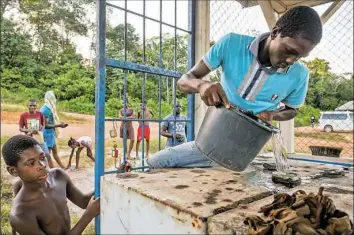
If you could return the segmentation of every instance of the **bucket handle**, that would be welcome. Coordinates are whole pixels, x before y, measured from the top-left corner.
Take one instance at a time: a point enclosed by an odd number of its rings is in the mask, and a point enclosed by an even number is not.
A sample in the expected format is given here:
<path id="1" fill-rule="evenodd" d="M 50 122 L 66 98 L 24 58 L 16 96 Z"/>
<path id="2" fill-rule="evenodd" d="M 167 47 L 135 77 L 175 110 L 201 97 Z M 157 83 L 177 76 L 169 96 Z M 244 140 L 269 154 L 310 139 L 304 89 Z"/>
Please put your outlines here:
<path id="1" fill-rule="evenodd" d="M 239 112 L 248 117 L 252 119 L 258 123 L 260 123 L 264 125 L 270 129 L 270 131 L 275 132 L 273 133 L 278 133 L 280 130 L 277 128 L 268 123 L 268 121 L 261 117 L 254 115 L 253 111 L 246 110 L 238 106 L 231 104 L 230 105 L 230 109 L 232 109 L 236 111 L 237 112 Z M 223 103 L 222 105 L 224 105 Z"/>

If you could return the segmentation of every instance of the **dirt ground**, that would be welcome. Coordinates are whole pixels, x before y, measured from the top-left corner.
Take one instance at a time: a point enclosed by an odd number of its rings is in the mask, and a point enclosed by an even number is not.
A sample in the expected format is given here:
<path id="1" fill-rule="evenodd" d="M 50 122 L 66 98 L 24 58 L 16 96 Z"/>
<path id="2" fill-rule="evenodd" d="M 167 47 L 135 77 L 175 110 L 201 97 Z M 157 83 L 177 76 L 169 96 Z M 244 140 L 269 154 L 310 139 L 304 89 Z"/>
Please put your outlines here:
<path id="1" fill-rule="evenodd" d="M 57 141 L 60 159 L 66 166 L 71 150 L 67 145 L 67 141 L 70 137 L 77 138 L 81 136 L 90 136 L 94 140 L 95 135 L 94 122 L 94 115 L 89 115 L 70 113 L 61 113 L 61 120 L 68 123 L 68 127 L 64 129 L 60 129 L 60 135 Z M 67 172 L 74 183 L 78 187 L 84 192 L 93 190 L 94 186 L 94 163 L 83 154 L 81 154 L 80 163 L 80 169 L 77 171 L 73 171 L 67 170 Z M 15 105 L 6 105 L 15 110 L 1 110 L 1 137 L 10 137 L 20 133 L 18 125 L 19 118 L 23 111 L 15 111 L 22 108 Z M 109 135 L 109 131 L 113 128 L 111 121 L 106 123 L 105 138 L 106 145 L 108 149 L 106 153 L 110 154 L 110 149 L 113 142 Z M 74 221 L 81 217 L 83 210 L 68 201 L 69 208 Z M 157 141 L 158 135 L 158 123 L 150 123 L 151 131 L 151 140 Z M 109 156 L 105 159 L 106 169 L 114 169 L 114 159 Z M 2 172 L 4 172 L 3 176 L 10 180 L 12 183 L 17 180 L 12 178 L 6 171 L 4 165 L 2 165 Z M 135 138 L 137 134 L 138 123 L 133 124 L 135 131 Z M 75 164 L 75 159 L 73 159 L 72 166 Z M 134 157 L 136 152 L 131 152 Z M 115 140 L 121 142 L 120 138 Z M 92 230 L 92 221 L 90 230 Z"/>
<path id="2" fill-rule="evenodd" d="M 64 129 L 60 129 L 60 134 L 59 139 L 68 139 L 71 137 L 89 136 L 93 138 L 93 140 L 95 136 L 94 121 L 95 120 L 93 115 L 78 114 L 72 113 L 63 113 L 66 117 L 60 120 L 67 122 L 70 125 Z M 1 111 L 1 136 L 11 136 L 15 135 L 19 133 L 18 126 L 19 117 L 24 112 L 14 111 Z M 158 123 L 150 123 L 150 133 L 152 139 L 158 139 Z M 110 139 L 109 131 L 113 129 L 113 125 L 112 122 L 106 122 L 105 129 L 105 139 Z M 135 132 L 134 134 L 136 138 L 138 127 L 138 122 L 133 123 Z M 120 123 L 117 123 L 116 127 L 120 128 Z"/>
<path id="3" fill-rule="evenodd" d="M 343 151 L 341 157 L 353 157 L 353 133 L 324 133 L 317 129 L 313 129 L 309 127 L 297 128 L 295 130 L 296 135 L 301 135 L 295 138 L 296 151 L 310 154 L 309 147 L 311 145 L 321 145 L 335 147 L 343 147 Z M 58 143 L 59 154 L 64 164 L 67 164 L 71 149 L 66 145 L 67 141 L 70 137 L 77 138 L 81 136 L 90 136 L 94 139 L 95 135 L 94 122 L 95 119 L 93 115 L 89 115 L 70 113 L 61 113 L 61 120 L 70 124 L 67 128 L 61 130 L 57 143 Z M 91 160 L 84 156 L 82 156 L 80 160 L 81 169 L 77 171 L 66 170 L 73 181 L 82 191 L 86 192 L 94 188 L 94 164 Z M 22 111 L 14 110 L 5 110 L 1 109 L 1 137 L 10 137 L 19 133 L 18 126 L 18 121 Z M 109 135 L 109 131 L 113 129 L 113 126 L 111 122 L 106 122 L 105 134 L 106 150 L 107 155 L 110 155 L 111 147 L 113 142 Z M 150 123 L 151 135 L 151 142 L 155 141 L 155 146 L 158 138 L 158 123 Z M 69 206 L 72 216 L 74 215 L 76 218 L 80 217 L 83 212 L 83 210 L 69 202 Z M 105 169 L 114 169 L 114 159 L 108 156 L 105 160 Z M 135 139 L 137 134 L 138 123 L 136 121 L 133 125 L 135 130 Z M 326 137 L 336 136 L 334 140 L 321 139 L 324 135 Z M 115 140 L 121 142 L 120 138 Z M 135 156 L 135 152 L 132 152 L 133 156 Z M 17 109 L 15 105 L 13 109 Z M 72 164 L 74 164 L 74 158 Z M 133 150 L 135 150 L 135 145 Z"/>

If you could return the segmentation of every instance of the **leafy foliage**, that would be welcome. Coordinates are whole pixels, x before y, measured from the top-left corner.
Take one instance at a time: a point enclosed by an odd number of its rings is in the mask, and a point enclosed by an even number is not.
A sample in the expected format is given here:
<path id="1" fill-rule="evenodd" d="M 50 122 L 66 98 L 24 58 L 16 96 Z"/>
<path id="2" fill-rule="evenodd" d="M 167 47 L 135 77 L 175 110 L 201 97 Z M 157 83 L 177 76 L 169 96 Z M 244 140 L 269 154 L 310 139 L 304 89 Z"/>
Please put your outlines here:
<path id="1" fill-rule="evenodd" d="M 1 2 L 2 17 L 6 11 L 15 8 L 24 16 L 21 22 L 15 21 L 11 18 L 1 18 L 1 76 L 2 80 L 1 93 L 2 102 L 18 103 L 25 102 L 30 98 L 42 100 L 46 90 L 54 90 L 58 97 L 60 110 L 93 114 L 95 97 L 95 70 L 93 66 L 83 65 L 81 55 L 76 53 L 76 47 L 71 40 L 74 36 L 87 36 L 94 23 L 86 14 L 87 10 L 94 7 L 94 0 L 59 0 L 55 1 L 47 0 L 17 0 L 9 1 L 5 0 Z M 125 35 L 124 25 L 112 26 L 108 24 L 106 33 L 107 57 L 139 63 L 144 63 L 150 66 L 158 66 L 171 70 L 176 69 L 183 72 L 187 71 L 188 36 L 177 35 L 176 41 L 171 34 L 163 34 L 160 51 L 160 40 L 158 36 L 146 39 L 145 45 L 133 25 L 127 23 L 127 30 Z M 157 118 L 160 105 L 162 118 L 172 112 L 174 80 L 168 78 L 134 72 L 129 72 L 114 68 L 107 68 L 106 85 L 106 115 L 114 118 L 122 107 L 122 103 L 125 94 L 130 105 L 137 110 L 144 94 L 145 99 Z M 295 121 L 297 126 L 308 125 L 311 115 L 317 116 L 321 110 L 332 110 L 348 101 L 353 100 L 353 74 L 346 74 L 338 75 L 331 72 L 330 64 L 325 60 L 317 58 L 311 61 L 304 62 L 310 70 L 310 83 L 305 106 L 301 108 L 298 116 Z M 187 97 L 177 90 L 177 97 L 185 108 L 182 112 L 186 113 Z M 218 81 L 220 77 L 220 71 L 216 71 L 211 77 L 211 81 Z M 125 37 L 127 38 L 125 52 L 124 47 Z M 127 85 L 124 93 L 125 80 Z M 145 90 L 141 89 L 145 83 Z M 161 103 L 157 101 L 161 96 Z M 254 34 L 257 32 L 248 32 Z"/>

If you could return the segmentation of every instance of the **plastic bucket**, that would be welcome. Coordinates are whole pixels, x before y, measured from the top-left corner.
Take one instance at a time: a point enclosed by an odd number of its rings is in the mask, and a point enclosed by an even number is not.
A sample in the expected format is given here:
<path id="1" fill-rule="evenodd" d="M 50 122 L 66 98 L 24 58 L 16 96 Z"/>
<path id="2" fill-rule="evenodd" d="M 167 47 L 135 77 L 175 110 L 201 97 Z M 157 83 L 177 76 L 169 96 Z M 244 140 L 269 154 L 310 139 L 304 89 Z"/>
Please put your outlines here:
<path id="1" fill-rule="evenodd" d="M 209 159 L 231 170 L 238 171 L 242 171 L 248 166 L 261 150 L 271 137 L 273 133 L 278 133 L 280 130 L 259 118 L 236 107 L 232 107 L 229 111 L 223 106 L 216 107 L 210 106 L 207 111 L 196 138 L 196 145 L 201 152 Z"/>

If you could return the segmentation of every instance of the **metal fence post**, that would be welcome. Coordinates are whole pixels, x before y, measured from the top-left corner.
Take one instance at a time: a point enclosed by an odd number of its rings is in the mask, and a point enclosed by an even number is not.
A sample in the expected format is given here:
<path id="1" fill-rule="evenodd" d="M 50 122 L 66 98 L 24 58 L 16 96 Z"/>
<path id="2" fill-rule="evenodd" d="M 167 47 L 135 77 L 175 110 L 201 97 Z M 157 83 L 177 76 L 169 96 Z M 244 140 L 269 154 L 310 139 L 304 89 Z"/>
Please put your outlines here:
<path id="1" fill-rule="evenodd" d="M 105 43 L 106 21 L 106 0 L 96 0 L 97 28 L 97 36 L 96 77 L 95 104 L 95 153 L 96 157 L 95 166 L 95 198 L 100 197 L 100 179 L 104 172 L 104 153 L 105 155 L 104 147 L 105 125 L 105 76 L 106 72 L 105 61 Z M 100 218 L 98 215 L 95 219 L 95 228 L 96 234 L 100 234 Z"/>
<path id="2" fill-rule="evenodd" d="M 194 66 L 195 62 L 195 17 L 196 5 L 196 1 L 189 1 L 188 6 L 188 26 L 190 31 L 192 32 L 188 42 L 188 69 L 190 69 Z M 187 119 L 192 121 L 188 122 L 187 131 L 187 137 L 188 141 L 193 141 L 195 137 L 194 125 L 195 121 L 194 115 L 195 109 L 195 94 L 189 94 L 188 97 L 188 108 Z"/>

